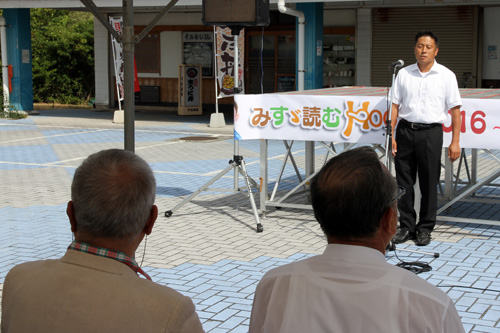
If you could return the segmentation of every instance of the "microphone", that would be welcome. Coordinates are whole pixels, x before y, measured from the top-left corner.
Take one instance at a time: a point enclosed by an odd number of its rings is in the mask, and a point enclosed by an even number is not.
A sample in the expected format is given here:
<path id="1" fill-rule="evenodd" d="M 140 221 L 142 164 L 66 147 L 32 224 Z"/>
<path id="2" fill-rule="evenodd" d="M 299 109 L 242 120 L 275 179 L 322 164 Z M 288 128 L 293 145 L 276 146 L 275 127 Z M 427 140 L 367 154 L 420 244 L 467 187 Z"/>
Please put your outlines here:
<path id="1" fill-rule="evenodd" d="M 390 64 L 390 68 L 404 67 L 402 66 L 404 66 L 404 62 L 403 60 L 399 60 Z"/>

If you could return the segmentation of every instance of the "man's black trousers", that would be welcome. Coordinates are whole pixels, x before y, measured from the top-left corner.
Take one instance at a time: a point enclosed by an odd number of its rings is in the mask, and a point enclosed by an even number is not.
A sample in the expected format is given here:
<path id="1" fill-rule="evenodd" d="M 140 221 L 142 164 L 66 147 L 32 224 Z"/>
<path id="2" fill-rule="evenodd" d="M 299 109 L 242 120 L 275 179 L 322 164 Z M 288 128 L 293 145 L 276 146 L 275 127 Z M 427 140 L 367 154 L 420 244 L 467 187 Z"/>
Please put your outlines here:
<path id="1" fill-rule="evenodd" d="M 437 210 L 437 186 L 440 178 L 441 164 L 441 157 L 443 141 L 443 131 L 441 123 L 425 128 L 412 129 L 410 124 L 402 119 L 398 125 L 396 131 L 397 152 L 395 158 L 395 164 L 397 183 L 406 189 L 406 193 L 398 203 L 398 207 L 400 215 L 400 226 L 401 230 L 408 230 L 413 233 L 416 232 L 431 232 L 435 226 Z M 413 185 L 416 183 L 417 172 L 421 194 L 421 200 L 418 225 L 416 219 L 416 213 L 414 209 L 415 194 Z"/>

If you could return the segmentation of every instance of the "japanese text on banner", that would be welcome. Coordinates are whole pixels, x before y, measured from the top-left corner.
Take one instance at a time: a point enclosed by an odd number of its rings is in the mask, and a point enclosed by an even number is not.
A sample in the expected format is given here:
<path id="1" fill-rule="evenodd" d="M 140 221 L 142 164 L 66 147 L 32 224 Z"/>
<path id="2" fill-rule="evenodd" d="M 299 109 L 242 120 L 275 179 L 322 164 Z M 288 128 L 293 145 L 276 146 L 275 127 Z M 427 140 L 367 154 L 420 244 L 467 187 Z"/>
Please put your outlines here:
<path id="1" fill-rule="evenodd" d="M 220 89 L 219 97 L 233 96 L 235 84 L 234 80 L 235 76 L 234 62 L 235 50 L 234 37 L 231 32 L 231 28 L 224 28 L 216 27 L 217 43 L 217 76 Z M 244 40 L 245 36 L 244 29 L 242 29 L 238 37 L 238 68 L 239 66 L 238 75 L 238 87 L 243 88 L 244 48 Z"/>

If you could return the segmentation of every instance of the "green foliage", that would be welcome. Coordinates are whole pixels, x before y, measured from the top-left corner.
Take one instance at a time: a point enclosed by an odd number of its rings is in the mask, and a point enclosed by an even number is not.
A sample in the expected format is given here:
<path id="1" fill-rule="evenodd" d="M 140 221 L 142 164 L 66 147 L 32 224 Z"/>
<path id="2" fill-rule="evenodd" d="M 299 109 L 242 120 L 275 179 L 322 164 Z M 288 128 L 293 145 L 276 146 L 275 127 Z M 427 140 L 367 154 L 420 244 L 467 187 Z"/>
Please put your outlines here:
<path id="1" fill-rule="evenodd" d="M 94 94 L 94 52 L 93 19 L 91 13 L 72 11 L 48 9 L 31 9 L 31 27 L 32 39 L 34 102 L 73 104 L 82 104 L 89 100 Z"/>
<path id="2" fill-rule="evenodd" d="M 4 106 L 4 96 L 1 92 L 0 95 L 0 118 L 17 119 L 22 119 L 27 118 L 27 113 L 23 111 L 18 111 L 15 106 L 9 103 L 8 105 Z M 2 85 L 2 81 L 0 79 L 0 85 Z"/>

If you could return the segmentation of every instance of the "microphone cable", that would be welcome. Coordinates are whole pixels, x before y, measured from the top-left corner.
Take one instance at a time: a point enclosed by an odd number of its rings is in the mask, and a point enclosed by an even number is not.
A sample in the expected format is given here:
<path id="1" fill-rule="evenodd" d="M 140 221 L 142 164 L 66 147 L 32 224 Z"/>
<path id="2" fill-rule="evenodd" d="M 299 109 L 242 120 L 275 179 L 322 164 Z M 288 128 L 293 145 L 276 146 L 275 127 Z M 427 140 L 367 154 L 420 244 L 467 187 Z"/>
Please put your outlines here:
<path id="1" fill-rule="evenodd" d="M 395 244 L 391 241 L 388 245 L 386 249 L 386 253 L 388 251 L 393 251 L 395 256 L 398 260 L 399 262 L 394 266 L 400 267 L 416 274 L 418 274 L 431 271 L 433 269 L 432 268 L 428 262 L 420 261 L 405 261 L 401 260 L 397 254 Z"/>
<path id="2" fill-rule="evenodd" d="M 432 267 L 426 262 L 418 261 L 406 262 L 400 259 L 397 254 L 395 245 L 391 241 L 387 247 L 387 251 L 394 251 L 394 255 L 399 261 L 396 266 L 406 269 L 416 274 L 419 274 L 425 272 L 431 271 Z M 446 288 L 460 288 L 476 290 L 481 291 L 487 291 L 496 293 L 500 294 L 500 290 L 496 289 L 484 288 L 471 286 L 461 285 L 455 285 L 439 284 L 435 287 Z"/>
<path id="3" fill-rule="evenodd" d="M 483 288 L 470 286 L 458 285 L 450 285 L 438 284 L 437 287 L 448 288 L 460 288 L 477 290 L 482 291 L 488 291 L 498 293 L 500 294 L 500 290 L 493 289 L 487 288 Z"/>

